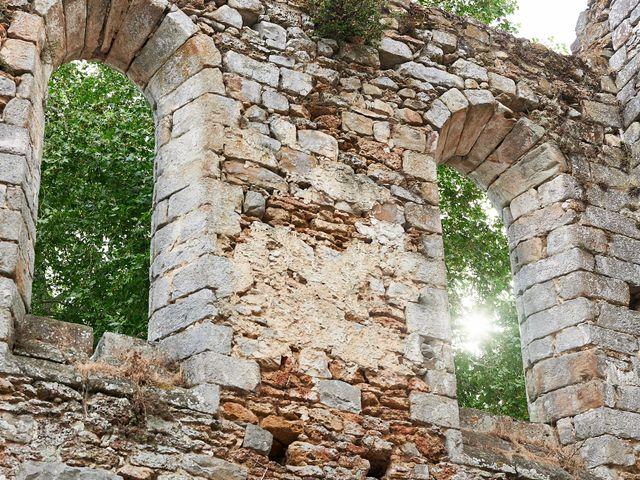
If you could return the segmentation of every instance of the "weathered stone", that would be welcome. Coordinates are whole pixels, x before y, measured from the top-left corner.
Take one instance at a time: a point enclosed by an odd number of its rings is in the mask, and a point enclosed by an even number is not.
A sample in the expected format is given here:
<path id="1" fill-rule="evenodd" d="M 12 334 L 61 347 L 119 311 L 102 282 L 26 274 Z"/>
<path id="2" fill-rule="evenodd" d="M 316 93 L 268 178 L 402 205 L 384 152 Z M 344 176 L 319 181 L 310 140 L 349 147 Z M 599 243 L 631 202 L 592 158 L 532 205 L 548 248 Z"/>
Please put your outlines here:
<path id="1" fill-rule="evenodd" d="M 569 386 L 543 395 L 530 405 L 532 421 L 549 423 L 594 409 L 603 406 L 604 402 L 604 387 L 603 382 L 599 381 L 592 382 Z"/>
<path id="2" fill-rule="evenodd" d="M 600 437 L 587 439 L 581 447 L 581 453 L 589 468 L 594 468 L 601 465 L 615 465 L 630 466 L 635 464 L 636 460 L 630 444 L 610 435 L 605 435 Z"/>
<path id="3" fill-rule="evenodd" d="M 446 341 L 450 341 L 452 335 L 448 315 L 444 315 L 440 308 L 434 308 L 430 305 L 424 305 L 416 303 L 409 303 L 406 308 L 405 315 L 407 330 L 411 333 L 418 333 L 423 336 Z"/>
<path id="4" fill-rule="evenodd" d="M 250 191 L 245 195 L 245 199 L 243 205 L 243 211 L 245 215 L 254 216 L 252 217 L 262 218 L 264 215 L 266 207 L 266 201 L 263 195 L 257 192 Z"/>
<path id="5" fill-rule="evenodd" d="M 336 160 L 338 156 L 338 141 L 333 137 L 320 131 L 310 130 L 298 130 L 298 141 L 301 147 L 314 153 L 331 159 Z"/>
<path id="6" fill-rule="evenodd" d="M 67 55 L 66 60 L 74 60 L 78 59 L 84 46 L 86 26 L 87 4 L 86 0 L 67 0 L 63 2 L 64 10 L 66 39 Z"/>
<path id="7" fill-rule="evenodd" d="M 453 72 L 458 75 L 465 78 L 470 78 L 475 80 L 479 82 L 489 82 L 487 71 L 485 68 L 478 65 L 472 62 L 462 59 L 458 59 L 452 66 Z"/>
<path id="8" fill-rule="evenodd" d="M 44 45 L 45 39 L 45 25 L 44 21 L 40 16 L 26 13 L 18 10 L 14 15 L 7 33 L 9 37 L 34 43 L 38 49 Z"/>
<path id="9" fill-rule="evenodd" d="M 247 471 L 243 468 L 227 461 L 202 454 L 188 454 L 183 458 L 181 466 L 184 470 L 193 475 L 206 478 L 210 480 L 247 480 L 248 476 Z"/>
<path id="10" fill-rule="evenodd" d="M 540 395 L 560 388 L 593 380 L 603 378 L 604 374 L 604 362 L 592 351 L 584 351 L 564 355 L 560 357 L 545 360 L 534 365 L 530 373 L 528 386 L 529 398 L 533 401 Z"/>
<path id="11" fill-rule="evenodd" d="M 427 67 L 421 64 L 414 62 L 403 63 L 399 68 L 398 72 L 404 75 L 408 75 L 417 79 L 439 86 L 462 89 L 464 88 L 464 82 L 460 77 L 434 67 Z"/>
<path id="12" fill-rule="evenodd" d="M 256 23 L 260 15 L 264 13 L 265 9 L 260 0 L 229 0 L 228 5 L 238 11 L 242 17 L 244 25 L 250 26 Z"/>
<path id="13" fill-rule="evenodd" d="M 460 422 L 457 401 L 449 398 L 427 393 L 411 392 L 410 397 L 410 411 L 412 420 L 424 423 L 450 428 L 459 428 Z"/>
<path id="14" fill-rule="evenodd" d="M 597 314 L 597 310 L 596 306 L 593 302 L 583 298 L 579 298 L 558 305 L 548 310 L 531 315 L 522 325 L 522 340 L 525 345 L 536 339 L 542 338 L 548 335 L 559 331 L 567 327 L 577 325 L 581 323 L 595 320 Z"/>
<path id="15" fill-rule="evenodd" d="M 585 101 L 583 104 L 583 115 L 586 120 L 595 122 L 607 127 L 615 127 L 619 128 L 622 127 L 619 111 L 617 106 L 590 101 Z"/>
<path id="16" fill-rule="evenodd" d="M 402 125 L 395 125 L 392 130 L 392 140 L 395 146 L 409 150 L 415 151 L 421 153 L 425 152 L 427 142 L 425 132 L 419 129 Z"/>
<path id="17" fill-rule="evenodd" d="M 35 0 L 33 4 L 34 11 L 47 20 L 45 27 L 47 40 L 51 48 L 49 53 L 52 57 L 51 60 L 57 65 L 61 64 L 66 56 L 66 28 L 62 0 Z"/>
<path id="18" fill-rule="evenodd" d="M 272 64 L 259 62 L 247 56 L 231 51 L 225 55 L 224 60 L 225 64 L 230 71 L 268 85 L 274 87 L 279 87 L 280 71 L 278 67 Z"/>
<path id="19" fill-rule="evenodd" d="M 31 73 L 35 73 L 37 66 L 39 57 L 36 47 L 33 43 L 15 39 L 6 39 L 0 50 L 0 64 L 14 74 Z"/>
<path id="20" fill-rule="evenodd" d="M 575 431 L 578 439 L 596 438 L 605 435 L 611 435 L 618 438 L 627 439 L 640 439 L 640 413 L 616 410 L 609 408 L 594 408 L 594 409 L 578 415 L 574 418 Z"/>
<path id="21" fill-rule="evenodd" d="M 216 94 L 209 94 L 207 93 L 176 111 L 173 116 L 174 128 L 172 133 L 173 137 L 177 137 L 206 123 L 214 123 L 229 126 L 234 126 L 238 125 L 241 115 L 241 106 L 239 102 Z"/>
<path id="22" fill-rule="evenodd" d="M 462 157 L 468 155 L 494 114 L 496 106 L 496 101 L 491 93 L 486 90 L 465 90 L 464 94 L 469 103 L 469 107 L 466 113 L 464 128 L 459 140 L 454 155 Z"/>
<path id="23" fill-rule="evenodd" d="M 61 363 L 71 363 L 84 360 L 91 355 L 93 348 L 93 329 L 87 326 L 62 322 L 42 317 L 36 317 L 28 315 L 16 323 L 16 340 L 15 351 L 23 355 L 46 359 Z"/>
<path id="24" fill-rule="evenodd" d="M 287 32 L 282 26 L 266 21 L 261 21 L 253 27 L 265 41 L 268 46 L 280 50 L 285 50 L 287 39 Z"/>
<path id="25" fill-rule="evenodd" d="M 284 68 L 280 68 L 281 73 L 280 88 L 287 92 L 302 96 L 308 95 L 313 90 L 313 81 L 311 75 Z"/>
<path id="26" fill-rule="evenodd" d="M 16 480 L 65 480 L 75 478 L 86 480 L 123 480 L 123 477 L 102 469 L 97 469 L 73 467 L 68 466 L 62 463 L 46 462 L 35 462 L 31 461 L 21 465 L 16 475 Z"/>
<path id="27" fill-rule="evenodd" d="M 170 93 L 182 84 L 188 79 L 207 67 L 218 67 L 221 62 L 221 57 L 212 39 L 206 35 L 196 34 L 175 51 L 153 76 L 146 87 L 147 96 L 159 102 L 161 98 Z"/>
<path id="28" fill-rule="evenodd" d="M 414 58 L 410 48 L 404 43 L 384 36 L 378 47 L 381 67 L 384 69 L 392 68 L 398 64 L 410 61 Z"/>
<path id="29" fill-rule="evenodd" d="M 242 446 L 244 448 L 248 448 L 267 456 L 271 450 L 273 442 L 273 436 L 270 432 L 252 424 L 248 424 L 245 430 L 245 434 Z"/>
<path id="30" fill-rule="evenodd" d="M 299 361 L 299 365 L 300 371 L 307 375 L 319 378 L 331 378 L 331 373 L 328 367 L 328 357 L 323 351 L 311 349 L 304 349 L 300 352 Z"/>
<path id="31" fill-rule="evenodd" d="M 361 393 L 359 389 L 347 383 L 336 380 L 322 380 L 318 382 L 318 388 L 320 395 L 320 402 L 330 407 L 359 414 L 361 410 Z"/>
<path id="32" fill-rule="evenodd" d="M 232 8 L 228 5 L 223 5 L 209 15 L 212 19 L 221 24 L 226 26 L 241 29 L 243 25 L 243 19 L 241 15 L 237 9 Z"/>
<path id="33" fill-rule="evenodd" d="M 233 183 L 253 185 L 267 189 L 271 191 L 288 192 L 288 185 L 284 178 L 275 173 L 270 170 L 249 162 L 235 161 L 226 161 L 223 166 L 223 170 L 227 175 L 227 179 Z"/>
<path id="34" fill-rule="evenodd" d="M 212 352 L 203 352 L 190 358 L 183 363 L 183 371 L 186 383 L 190 385 L 197 385 L 205 383 L 209 383 L 218 384 L 224 387 L 239 388 L 237 389 L 252 391 L 260 384 L 260 369 L 257 363 L 247 360 L 227 356 Z"/>
<path id="35" fill-rule="evenodd" d="M 197 32 L 197 27 L 183 11 L 178 10 L 165 16 L 162 22 L 153 35 L 146 43 L 129 68 L 127 74 L 131 80 L 139 85 L 146 85 L 151 78 L 174 53 L 179 48 L 193 35 Z"/>
<path id="36" fill-rule="evenodd" d="M 210 351 L 226 355 L 231 354 L 231 344 L 233 335 L 233 331 L 229 326 L 217 325 L 208 322 L 193 326 L 183 331 L 169 337 L 160 342 L 160 348 L 167 357 L 174 360 L 181 360 L 206 351 Z"/>

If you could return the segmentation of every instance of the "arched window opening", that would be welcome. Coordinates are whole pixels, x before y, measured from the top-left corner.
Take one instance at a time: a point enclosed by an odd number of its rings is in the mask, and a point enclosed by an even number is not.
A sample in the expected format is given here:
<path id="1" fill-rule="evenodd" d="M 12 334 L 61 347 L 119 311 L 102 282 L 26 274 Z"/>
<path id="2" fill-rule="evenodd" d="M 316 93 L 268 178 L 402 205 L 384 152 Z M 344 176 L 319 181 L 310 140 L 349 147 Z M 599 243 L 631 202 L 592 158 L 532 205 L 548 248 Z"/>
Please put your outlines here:
<path id="1" fill-rule="evenodd" d="M 443 228 L 450 301 L 454 332 L 454 344 L 459 401 L 461 406 L 481 409 L 519 419 L 528 419 L 525 379 L 523 371 L 519 328 L 512 285 L 509 252 L 505 230 L 499 216 L 490 203 L 485 193 L 470 180 L 449 167 L 441 165 L 438 170 Z"/>
<path id="2" fill-rule="evenodd" d="M 149 253 L 153 184 L 154 128 L 152 111 L 139 90 L 123 75 L 100 63 L 72 62 L 60 67 L 50 79 L 43 154 L 32 305 L 32 313 L 69 322 L 82 323 L 93 327 L 98 339 L 105 330 L 144 337 L 147 330 L 149 283 Z"/>

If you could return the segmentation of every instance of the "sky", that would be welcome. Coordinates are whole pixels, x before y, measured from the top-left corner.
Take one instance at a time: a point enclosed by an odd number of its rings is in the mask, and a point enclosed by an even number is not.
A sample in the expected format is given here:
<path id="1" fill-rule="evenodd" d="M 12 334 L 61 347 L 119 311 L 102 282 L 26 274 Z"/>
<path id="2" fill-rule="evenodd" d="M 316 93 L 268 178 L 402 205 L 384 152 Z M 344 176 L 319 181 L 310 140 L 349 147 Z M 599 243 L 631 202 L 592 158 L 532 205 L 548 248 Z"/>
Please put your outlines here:
<path id="1" fill-rule="evenodd" d="M 512 18 L 512 22 L 520 24 L 519 36 L 531 39 L 535 38 L 544 42 L 552 36 L 556 43 L 562 43 L 569 47 L 576 38 L 575 29 L 579 13 L 587 8 L 587 0 L 519 0 L 519 10 Z"/>

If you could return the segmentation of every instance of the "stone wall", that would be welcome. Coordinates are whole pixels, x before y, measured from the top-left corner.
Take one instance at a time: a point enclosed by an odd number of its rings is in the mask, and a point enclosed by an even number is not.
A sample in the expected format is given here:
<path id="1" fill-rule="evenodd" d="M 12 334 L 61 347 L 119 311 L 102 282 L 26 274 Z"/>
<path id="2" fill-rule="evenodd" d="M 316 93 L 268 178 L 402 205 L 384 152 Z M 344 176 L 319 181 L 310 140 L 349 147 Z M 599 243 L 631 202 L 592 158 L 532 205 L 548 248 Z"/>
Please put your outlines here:
<path id="1" fill-rule="evenodd" d="M 597 3 L 584 17 L 579 56 L 565 57 L 467 20 L 398 0 L 390 1 L 385 36 L 376 48 L 315 38 L 312 24 L 298 2 L 243 0 L 187 2 L 175 6 L 161 0 L 9 0 L 7 35 L 0 48 L 2 122 L 0 126 L 0 341 L 2 384 L 0 467 L 8 478 L 254 479 L 637 478 L 640 443 L 639 278 L 638 168 L 632 159 L 628 107 L 619 110 L 617 79 L 607 70 L 608 32 L 601 25 L 609 7 Z M 52 70 L 73 59 L 97 59 L 125 73 L 144 92 L 156 115 L 156 148 L 149 343 L 108 333 L 93 353 L 89 329 L 29 316 L 46 85 Z M 435 170 L 445 162 L 483 186 L 507 226 L 520 321 L 531 419 L 538 424 L 524 424 L 458 408 Z M 165 364 L 181 364 L 181 379 Z"/>

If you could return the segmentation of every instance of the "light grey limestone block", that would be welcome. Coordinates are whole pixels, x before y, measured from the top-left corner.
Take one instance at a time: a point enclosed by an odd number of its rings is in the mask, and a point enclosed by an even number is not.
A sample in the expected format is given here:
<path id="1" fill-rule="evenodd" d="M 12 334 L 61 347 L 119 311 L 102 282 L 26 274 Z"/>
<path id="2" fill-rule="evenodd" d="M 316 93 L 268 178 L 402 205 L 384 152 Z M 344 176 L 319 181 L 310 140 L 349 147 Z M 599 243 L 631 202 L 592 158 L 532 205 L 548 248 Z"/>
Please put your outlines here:
<path id="1" fill-rule="evenodd" d="M 361 393 L 359 389 L 345 382 L 336 380 L 322 380 L 318 382 L 318 388 L 320 396 L 320 402 L 330 407 L 354 413 L 360 413 L 362 408 L 361 403 Z"/>

